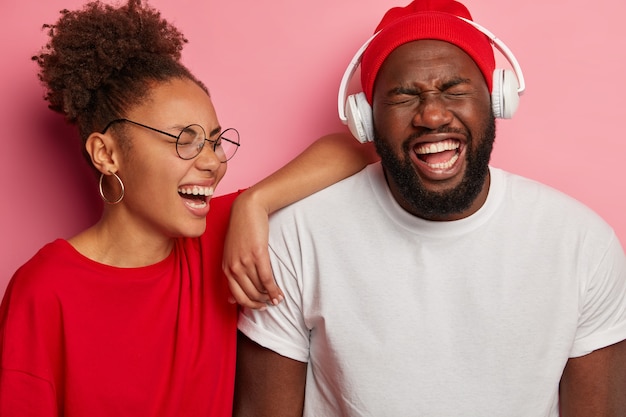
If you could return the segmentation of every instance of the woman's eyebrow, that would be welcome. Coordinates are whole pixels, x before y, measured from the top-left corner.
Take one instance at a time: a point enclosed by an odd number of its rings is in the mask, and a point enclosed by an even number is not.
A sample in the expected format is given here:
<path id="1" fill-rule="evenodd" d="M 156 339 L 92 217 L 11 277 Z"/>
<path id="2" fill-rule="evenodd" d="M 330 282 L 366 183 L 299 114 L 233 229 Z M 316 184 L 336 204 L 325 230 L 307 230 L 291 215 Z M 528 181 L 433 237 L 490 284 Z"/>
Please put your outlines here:
<path id="1" fill-rule="evenodd" d="M 221 126 L 219 126 L 210 131 L 209 136 L 210 137 L 220 134 L 222 130 Z"/>

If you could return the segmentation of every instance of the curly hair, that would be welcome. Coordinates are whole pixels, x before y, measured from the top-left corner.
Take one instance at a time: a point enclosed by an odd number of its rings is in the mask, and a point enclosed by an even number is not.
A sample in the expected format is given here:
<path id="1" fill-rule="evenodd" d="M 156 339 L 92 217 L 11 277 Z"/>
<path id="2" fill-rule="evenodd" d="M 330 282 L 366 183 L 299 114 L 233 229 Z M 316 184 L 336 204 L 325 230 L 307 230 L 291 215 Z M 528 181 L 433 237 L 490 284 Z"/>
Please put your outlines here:
<path id="1" fill-rule="evenodd" d="M 96 0 L 75 11 L 62 10 L 60 18 L 56 24 L 47 24 L 42 27 L 48 29 L 49 41 L 33 59 L 40 67 L 39 78 L 46 89 L 45 98 L 49 103 L 49 108 L 64 115 L 69 123 L 77 125 L 83 143 L 92 132 L 99 131 L 110 121 L 124 116 L 125 112 L 145 98 L 154 83 L 174 78 L 188 78 L 194 81 L 208 93 L 205 86 L 193 76 L 180 61 L 182 49 L 187 40 L 178 29 L 161 17 L 160 12 L 142 3 L 142 0 L 128 0 L 127 4 L 116 8 Z"/>

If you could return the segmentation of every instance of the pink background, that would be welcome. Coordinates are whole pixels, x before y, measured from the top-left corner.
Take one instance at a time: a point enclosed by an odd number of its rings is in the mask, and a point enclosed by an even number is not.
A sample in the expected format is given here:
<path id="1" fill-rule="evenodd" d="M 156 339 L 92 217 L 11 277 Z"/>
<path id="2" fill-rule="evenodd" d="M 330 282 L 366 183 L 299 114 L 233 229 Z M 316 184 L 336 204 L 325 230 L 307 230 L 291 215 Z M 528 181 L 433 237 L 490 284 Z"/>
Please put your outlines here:
<path id="1" fill-rule="evenodd" d="M 328 132 L 344 129 L 337 118 L 336 95 L 339 81 L 352 55 L 370 35 L 385 10 L 392 6 L 406 4 L 395 0 L 317 0 L 313 2 L 286 0 L 253 1 L 249 0 L 152 0 L 152 4 L 185 33 L 190 42 L 183 53 L 186 64 L 209 86 L 222 124 L 239 128 L 244 143 L 217 192 L 224 193 L 249 186 L 293 157 L 315 138 Z M 623 181 L 626 175 L 626 138 L 621 130 L 626 114 L 624 79 L 626 72 L 626 26 L 623 21 L 626 7 L 620 0 L 601 0 L 591 3 L 578 0 L 467 0 L 475 20 L 492 31 L 511 48 L 522 65 L 528 86 L 514 120 L 500 121 L 492 164 L 542 181 L 564 191 L 592 207 L 615 228 L 623 244 L 626 240 L 626 196 Z M 0 154 L 0 233 L 0 295 L 16 268 L 30 258 L 41 245 L 58 237 L 68 238 L 97 220 L 101 208 L 95 182 L 82 162 L 75 132 L 60 117 L 47 109 L 36 74 L 36 65 L 29 59 L 46 40 L 41 24 L 55 22 L 60 9 L 80 6 L 84 0 L 1 0 L 0 40 L 2 47 L 0 90 L 0 124 L 3 141 Z"/>

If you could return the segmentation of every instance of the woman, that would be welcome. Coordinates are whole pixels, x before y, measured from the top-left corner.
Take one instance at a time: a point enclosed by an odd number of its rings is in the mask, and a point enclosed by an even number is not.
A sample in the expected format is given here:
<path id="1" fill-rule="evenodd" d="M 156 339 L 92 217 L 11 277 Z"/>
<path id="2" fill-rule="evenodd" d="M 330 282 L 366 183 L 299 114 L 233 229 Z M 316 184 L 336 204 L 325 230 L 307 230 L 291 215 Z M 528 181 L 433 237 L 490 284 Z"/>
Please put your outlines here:
<path id="1" fill-rule="evenodd" d="M 131 0 L 119 9 L 94 2 L 75 12 L 63 11 L 59 22 L 49 27 L 51 40 L 36 59 L 51 109 L 64 114 L 78 128 L 88 160 L 99 179 L 101 197 L 106 203 L 99 222 L 68 240 L 59 239 L 48 244 L 16 272 L 10 282 L 0 309 L 0 416 L 228 416 L 231 412 L 235 354 L 237 305 L 227 302 L 230 294 L 221 270 L 224 236 L 234 195 L 211 198 L 226 170 L 226 164 L 240 145 L 237 131 L 221 125 L 206 88 L 180 63 L 180 52 L 186 40 L 178 30 L 140 0 Z M 251 214 L 270 211 L 294 201 L 362 168 L 370 156 L 352 151 L 352 139 L 326 138 L 311 147 L 293 163 L 259 185 L 247 200 Z M 254 287 L 259 277 L 242 275 L 239 299 L 250 289 L 250 305 L 261 305 L 268 297 Z M 332 173 L 308 170 L 340 151 L 347 160 Z M 251 249 L 265 246 L 257 239 L 248 243 Z M 257 235 L 263 238 L 264 224 Z"/>

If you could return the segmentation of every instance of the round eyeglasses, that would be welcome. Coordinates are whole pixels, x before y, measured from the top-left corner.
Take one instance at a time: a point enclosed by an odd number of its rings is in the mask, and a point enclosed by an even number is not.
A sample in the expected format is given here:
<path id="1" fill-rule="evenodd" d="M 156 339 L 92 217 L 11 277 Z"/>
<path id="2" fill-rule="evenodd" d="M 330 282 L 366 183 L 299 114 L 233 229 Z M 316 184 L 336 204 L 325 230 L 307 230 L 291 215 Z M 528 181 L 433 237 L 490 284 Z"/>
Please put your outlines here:
<path id="1" fill-rule="evenodd" d="M 180 133 L 176 135 L 127 119 L 121 118 L 110 121 L 100 133 L 104 134 L 112 124 L 123 122 L 130 123 L 162 134 L 172 138 L 176 139 L 176 152 L 181 159 L 187 160 L 192 159 L 199 155 L 207 141 L 211 145 L 214 153 L 222 163 L 226 162 L 234 156 L 240 144 L 239 132 L 233 128 L 228 128 L 222 131 L 216 140 L 207 139 L 205 130 L 200 125 L 196 124 L 189 125 L 182 129 Z"/>

